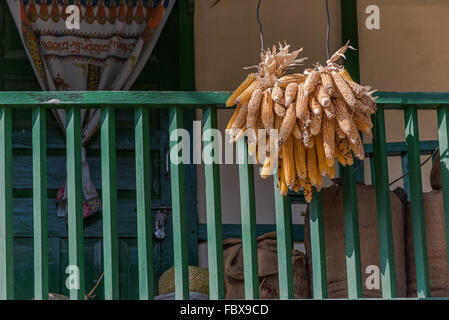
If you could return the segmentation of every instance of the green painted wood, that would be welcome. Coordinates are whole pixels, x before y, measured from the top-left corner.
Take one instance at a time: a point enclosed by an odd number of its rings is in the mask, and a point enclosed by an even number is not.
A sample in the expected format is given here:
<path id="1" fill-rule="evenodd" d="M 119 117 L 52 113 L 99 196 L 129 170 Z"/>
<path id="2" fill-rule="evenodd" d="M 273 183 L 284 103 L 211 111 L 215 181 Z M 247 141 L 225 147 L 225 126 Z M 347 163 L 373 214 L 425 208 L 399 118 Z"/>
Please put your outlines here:
<path id="1" fill-rule="evenodd" d="M 442 192 L 443 192 L 444 206 L 445 219 L 446 239 L 446 246 L 449 253 L 449 106 L 445 106 L 441 106 L 438 110 L 438 125 L 439 143 L 440 153 L 441 171 L 443 187 Z"/>
<path id="2" fill-rule="evenodd" d="M 349 39 L 350 45 L 357 49 L 358 49 L 359 45 L 358 38 L 358 28 L 357 5 L 357 0 L 340 0 L 341 8 L 341 14 L 342 28 L 341 32 L 342 36 L 342 43 L 345 44 Z M 360 81 L 359 56 L 359 50 L 348 50 L 345 54 L 346 56 L 345 67 L 351 75 L 353 80 L 359 83 Z M 334 54 L 330 51 L 330 55 Z"/>
<path id="3" fill-rule="evenodd" d="M 205 177 L 205 191 L 206 203 L 207 225 L 208 263 L 209 275 L 209 296 L 211 300 L 224 299 L 225 295 L 224 278 L 223 252 L 222 235 L 221 191 L 220 190 L 220 177 L 219 166 L 216 162 L 210 163 L 205 161 L 204 165 Z M 211 131 L 217 128 L 217 111 L 212 105 L 203 110 L 203 129 L 204 149 L 213 148 L 214 152 L 219 152 L 219 144 L 216 138 L 213 138 Z M 214 155 L 211 151 L 210 157 L 214 160 Z"/>
<path id="4" fill-rule="evenodd" d="M 83 300 L 85 294 L 84 271 L 84 264 L 83 247 L 84 249 L 83 232 L 82 185 L 81 156 L 81 123 L 80 110 L 76 105 L 67 110 L 67 126 L 66 130 L 67 138 L 67 183 L 68 205 L 68 230 L 69 252 L 69 265 L 78 268 L 78 277 L 76 277 L 76 273 L 72 273 L 74 281 L 70 291 L 70 298 L 74 300 Z"/>
<path id="5" fill-rule="evenodd" d="M 154 279 L 152 229 L 151 202 L 151 187 L 152 183 L 150 153 L 150 130 L 149 126 L 150 122 L 149 113 L 149 109 L 142 106 L 136 107 L 135 116 L 136 170 L 136 190 L 137 212 L 137 228 L 139 267 L 139 298 L 142 300 L 154 299 Z"/>
<path id="6" fill-rule="evenodd" d="M 409 168 L 408 163 L 408 156 L 406 152 L 401 154 L 401 171 L 402 169 L 401 176 L 406 175 L 402 180 L 403 185 L 403 189 L 404 189 L 407 195 L 407 200 L 410 201 L 411 201 L 410 187 L 410 179 L 408 173 Z"/>
<path id="7" fill-rule="evenodd" d="M 222 239 L 231 238 L 242 238 L 241 228 L 241 224 L 224 224 L 221 226 L 222 230 Z M 276 224 L 256 224 L 256 237 L 271 232 L 276 231 Z M 292 225 L 292 241 L 304 241 L 304 225 Z M 198 224 L 198 241 L 207 241 L 207 224 Z"/>
<path id="8" fill-rule="evenodd" d="M 343 200 L 344 218 L 345 236 L 347 277 L 348 287 L 348 296 L 350 299 L 361 298 L 363 295 L 363 283 L 361 269 L 360 244 L 359 237 L 358 211 L 357 206 L 357 196 L 355 178 L 352 166 L 340 166 L 343 183 Z"/>
<path id="9" fill-rule="evenodd" d="M 241 207 L 241 216 L 242 238 L 244 273 L 245 295 L 245 299 L 259 299 L 259 294 L 258 265 L 257 254 L 256 227 L 256 215 L 255 202 L 253 165 L 249 163 L 247 145 L 245 139 L 240 139 L 237 144 L 239 169 L 240 201 Z"/>
<path id="10" fill-rule="evenodd" d="M 47 204 L 47 184 L 46 161 L 46 109 L 43 107 L 33 107 L 32 129 L 33 133 L 32 139 L 33 147 L 33 210 L 34 232 L 34 298 L 37 300 L 47 300 L 49 291 L 48 268 L 48 227 Z"/>
<path id="11" fill-rule="evenodd" d="M 418 117 L 416 108 L 407 106 L 404 113 L 405 123 L 405 129 L 406 141 L 408 149 L 408 167 L 410 186 L 410 195 L 412 212 L 413 230 L 413 237 L 414 241 L 418 297 L 420 298 L 429 297 L 430 293 L 428 267 L 426 237 L 423 200 L 422 181 L 420 162 L 419 140 Z"/>
<path id="12" fill-rule="evenodd" d="M 371 180 L 371 184 L 375 186 L 375 164 L 374 157 L 372 156 L 369 157 L 370 163 L 370 170 Z"/>
<path id="13" fill-rule="evenodd" d="M 391 142 L 386 144 L 387 152 L 388 156 L 400 156 L 407 151 L 407 144 L 404 142 Z M 421 154 L 431 154 L 438 146 L 438 140 L 427 140 L 425 141 L 419 141 L 419 149 Z M 374 153 L 374 148 L 372 144 L 364 144 L 365 154 L 370 156 Z M 381 106 L 385 109 L 385 106 Z"/>
<path id="14" fill-rule="evenodd" d="M 203 92 L 181 91 L 91 91 L 87 92 L 79 91 L 72 92 L 54 91 L 50 92 L 38 91 L 24 91 L 22 92 L 9 92 L 6 95 L 5 92 L 0 92 L 0 105 L 9 105 L 12 107 L 28 107 L 42 104 L 49 108 L 69 108 L 73 105 L 88 105 L 95 108 L 106 106 L 133 108 L 137 105 L 153 105 L 157 108 L 167 108 L 171 105 L 180 105 L 193 108 L 214 104 L 224 104 L 229 96 L 229 92 Z"/>
<path id="15" fill-rule="evenodd" d="M 324 224 L 322 200 L 322 193 L 313 188 L 313 193 L 312 200 L 309 207 L 310 231 L 313 277 L 313 297 L 316 299 L 325 299 L 328 297 L 327 280 L 325 242 Z"/>
<path id="16" fill-rule="evenodd" d="M 292 262 L 292 250 L 293 246 L 292 237 L 292 227 L 291 204 L 288 196 L 282 196 L 278 187 L 277 172 L 273 177 L 276 218 L 277 247 L 278 259 L 279 291 L 279 295 L 280 299 L 293 299 L 294 297 Z"/>
<path id="17" fill-rule="evenodd" d="M 394 254 L 394 243 L 393 239 L 389 183 L 388 166 L 388 158 L 386 144 L 385 122 L 383 106 L 378 106 L 376 117 L 373 142 L 374 148 L 374 166 L 376 186 L 376 195 L 378 218 L 379 246 L 380 250 L 381 269 L 382 291 L 383 298 L 394 298 L 397 296 L 396 283 L 396 274 Z"/>
<path id="18" fill-rule="evenodd" d="M 11 109 L 4 106 L 0 108 L 0 300 L 14 299 L 14 269 L 13 246 L 13 232 L 12 189 L 12 152 L 11 147 L 12 141 L 11 133 L 12 129 L 11 116 Z"/>
<path id="19" fill-rule="evenodd" d="M 101 131 L 102 189 L 102 206 L 103 228 L 103 238 L 104 279 L 105 299 L 109 300 L 118 299 L 119 295 L 119 269 L 117 218 L 117 201 L 116 178 L 116 167 L 115 110 L 113 107 L 104 107 L 101 111 Z"/>
<path id="20" fill-rule="evenodd" d="M 189 299 L 188 257 L 187 236 L 187 228 L 185 190 L 185 172 L 183 162 L 177 164 L 175 159 L 170 159 L 171 191 L 172 198 L 173 232 L 174 259 L 175 275 L 175 296 L 177 300 L 185 299 Z M 173 131 L 178 130 L 183 128 L 183 109 L 179 106 L 170 106 L 170 122 L 169 131 L 171 136 Z M 182 155 L 181 147 L 176 140 L 174 141 L 170 140 L 170 154 L 174 153 Z"/>
<path id="21" fill-rule="evenodd" d="M 124 108 L 133 108 L 137 105 L 152 105 L 156 108 L 167 108 L 173 104 L 182 105 L 187 108 L 194 108 L 214 104 L 219 104 L 221 109 L 226 107 L 224 105 L 231 92 L 205 91 L 118 91 L 91 91 L 87 92 L 81 91 L 56 91 L 52 92 L 34 91 L 4 91 L 0 93 L 0 104 L 20 108 L 43 104 L 50 108 L 70 108 L 70 106 L 79 104 L 88 105 L 93 108 L 101 107 L 105 105 Z M 384 105 L 385 110 L 395 109 L 396 110 L 403 110 L 405 105 L 419 105 L 419 109 L 437 109 L 439 105 L 449 103 L 449 93 L 435 92 L 376 92 L 377 99 L 377 103 Z"/>

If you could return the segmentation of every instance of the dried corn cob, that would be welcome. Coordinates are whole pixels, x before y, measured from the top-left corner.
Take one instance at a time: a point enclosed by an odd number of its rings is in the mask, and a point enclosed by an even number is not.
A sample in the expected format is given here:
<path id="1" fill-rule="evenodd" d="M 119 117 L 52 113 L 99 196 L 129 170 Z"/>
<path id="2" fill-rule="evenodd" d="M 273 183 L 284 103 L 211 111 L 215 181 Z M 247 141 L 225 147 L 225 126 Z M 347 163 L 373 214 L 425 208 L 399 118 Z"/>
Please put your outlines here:
<path id="1" fill-rule="evenodd" d="M 268 89 L 264 91 L 263 98 L 261 114 L 261 119 L 263 123 L 265 129 L 269 130 L 273 128 L 274 121 L 273 108 L 273 102 L 271 96 L 270 89 Z"/>
<path id="2" fill-rule="evenodd" d="M 235 104 L 235 100 L 253 83 L 256 78 L 255 74 L 249 74 L 247 77 L 231 95 L 228 99 L 226 103 L 226 106 L 229 107 L 233 106 Z"/>
<path id="3" fill-rule="evenodd" d="M 241 107 L 241 105 L 238 105 L 235 110 L 230 119 L 227 125 L 226 130 L 230 130 L 232 128 L 233 122 L 234 124 L 236 117 L 237 119 L 237 116 L 240 111 Z"/>
<path id="4" fill-rule="evenodd" d="M 302 74 L 297 74 L 299 73 L 291 75 L 284 76 L 277 80 L 276 82 L 276 86 L 278 86 L 282 88 L 286 88 L 289 84 L 294 83 L 298 84 L 304 82 L 306 78 L 306 76 Z"/>
<path id="5" fill-rule="evenodd" d="M 257 117 L 260 113 L 260 108 L 261 102 L 263 95 L 262 89 L 260 88 L 259 88 L 254 91 L 248 104 L 247 125 L 248 129 L 254 127 L 256 123 Z"/>
<path id="6" fill-rule="evenodd" d="M 235 103 L 236 104 L 242 104 L 247 102 L 251 99 L 253 92 L 257 89 L 262 86 L 262 83 L 259 81 L 254 81 L 236 98 Z"/>
<path id="7" fill-rule="evenodd" d="M 282 147 L 283 158 L 282 160 L 285 179 L 287 186 L 289 189 L 293 189 L 296 180 L 295 161 L 293 151 L 293 140 L 294 140 L 291 135 Z"/>
<path id="8" fill-rule="evenodd" d="M 312 135 L 309 128 L 307 127 L 303 121 L 300 121 L 299 124 L 302 134 L 302 139 L 303 143 L 306 148 L 310 148 L 313 147 L 313 140 L 311 140 Z"/>
<path id="9" fill-rule="evenodd" d="M 285 179 L 283 167 L 281 164 L 283 162 L 279 161 L 277 173 L 278 177 L 278 185 L 280 192 L 280 194 L 284 196 L 287 195 L 288 191 L 288 188 Z"/>
<path id="10" fill-rule="evenodd" d="M 295 139 L 301 140 L 300 139 L 302 138 L 302 134 L 300 129 L 297 123 L 297 121 L 295 121 L 293 128 L 292 133 Z"/>
<path id="11" fill-rule="evenodd" d="M 278 86 L 274 86 L 271 94 L 272 100 L 277 103 L 280 103 L 282 98 L 283 98 L 284 93 L 282 88 Z"/>
<path id="12" fill-rule="evenodd" d="M 335 119 L 331 119 L 325 118 L 323 120 L 323 128 L 322 133 L 323 145 L 326 158 L 333 161 L 335 157 Z"/>
<path id="13" fill-rule="evenodd" d="M 286 111 L 285 107 L 282 105 L 278 103 L 275 103 L 274 107 L 274 111 L 277 116 L 280 117 L 285 117 Z"/>
<path id="14" fill-rule="evenodd" d="M 310 124 L 310 118 L 309 101 L 309 97 L 304 95 L 304 89 L 303 85 L 299 85 L 298 88 L 298 96 L 296 104 L 296 114 L 297 118 L 305 123 L 306 127 Z"/>
<path id="15" fill-rule="evenodd" d="M 319 171 L 322 176 L 326 176 L 327 170 L 328 172 L 326 158 L 324 150 L 323 139 L 321 134 L 319 134 L 315 136 L 315 146 L 317 154 L 318 164 Z"/>
<path id="16" fill-rule="evenodd" d="M 295 105 L 294 104 L 290 104 L 290 106 L 287 110 L 286 115 L 283 120 L 280 129 L 278 138 L 279 140 L 279 146 L 280 146 L 287 140 L 291 133 L 293 129 L 296 119 L 295 109 Z"/>
<path id="17" fill-rule="evenodd" d="M 304 87 L 304 95 L 307 96 L 315 90 L 315 87 L 320 79 L 320 74 L 317 70 L 313 70 L 307 75 L 307 79 L 305 80 Z"/>
<path id="18" fill-rule="evenodd" d="M 320 105 L 324 107 L 328 107 L 330 104 L 331 99 L 324 86 L 325 85 L 319 84 L 318 84 L 315 91 L 317 99 Z"/>
<path id="19" fill-rule="evenodd" d="M 335 117 L 335 108 L 331 98 L 331 100 L 329 106 L 325 107 L 323 107 L 324 113 L 328 119 L 331 119 Z"/>
<path id="20" fill-rule="evenodd" d="M 349 139 L 354 143 L 355 143 L 357 138 L 358 132 L 352 119 L 349 115 L 346 109 L 346 107 L 343 101 L 339 99 L 335 99 L 335 104 L 334 102 L 335 108 L 335 114 L 337 122 L 339 126 Z"/>
<path id="21" fill-rule="evenodd" d="M 353 164 L 353 158 L 352 156 L 348 138 L 346 137 L 343 139 L 337 138 L 336 143 L 336 154 L 337 158 L 342 165 L 344 166 Z"/>
<path id="22" fill-rule="evenodd" d="M 312 195 L 313 193 L 312 189 L 312 185 L 309 180 L 300 180 L 302 187 L 303 187 L 304 197 L 307 203 L 310 203 L 312 199 Z"/>
<path id="23" fill-rule="evenodd" d="M 332 76 L 334 83 L 335 87 L 336 87 L 346 103 L 352 108 L 354 108 L 357 102 L 355 97 L 352 91 L 343 78 L 338 72 L 332 72 Z"/>
<path id="24" fill-rule="evenodd" d="M 318 167 L 318 163 L 316 149 L 315 147 L 311 148 L 307 148 L 306 150 L 307 162 L 307 166 L 308 176 L 312 185 L 316 187 L 322 185 L 322 178 Z"/>
<path id="25" fill-rule="evenodd" d="M 307 177 L 307 170 L 306 153 L 306 149 L 304 145 L 301 140 L 295 140 L 294 138 L 294 151 L 295 167 L 297 175 L 302 179 L 306 179 Z"/>
<path id="26" fill-rule="evenodd" d="M 310 127 L 310 131 L 312 135 L 317 135 L 321 130 L 321 124 L 322 120 L 321 113 L 321 107 L 314 95 L 311 95 L 309 99 L 309 106 L 311 111 L 312 109 Z"/>
<path id="27" fill-rule="evenodd" d="M 287 108 L 289 107 L 291 103 L 293 103 L 296 97 L 298 90 L 298 85 L 295 83 L 291 83 L 286 87 L 285 92 L 285 105 Z"/>
<path id="28" fill-rule="evenodd" d="M 328 72 L 324 71 L 323 71 L 320 73 L 322 85 L 326 91 L 329 97 L 333 96 L 334 90 L 334 86 L 333 82 L 332 77 Z"/>
<path id="29" fill-rule="evenodd" d="M 368 132 L 373 126 L 373 125 L 369 116 L 364 113 L 361 112 L 356 110 L 353 114 L 352 117 L 357 129 L 363 132 Z"/>

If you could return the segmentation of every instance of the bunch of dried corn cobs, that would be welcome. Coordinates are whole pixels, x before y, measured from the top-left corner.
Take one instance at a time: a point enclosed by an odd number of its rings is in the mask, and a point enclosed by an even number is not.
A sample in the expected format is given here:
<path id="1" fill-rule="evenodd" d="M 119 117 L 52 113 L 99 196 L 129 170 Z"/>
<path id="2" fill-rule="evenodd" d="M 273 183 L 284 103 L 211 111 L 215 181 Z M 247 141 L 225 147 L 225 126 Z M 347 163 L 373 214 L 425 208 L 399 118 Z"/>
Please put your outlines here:
<path id="1" fill-rule="evenodd" d="M 370 87 L 362 86 L 352 80 L 347 71 L 336 63 L 350 47 L 348 42 L 330 58 L 325 67 L 318 65 L 313 69 L 307 69 L 303 74 L 299 73 L 284 75 L 285 70 L 305 60 L 296 59 L 301 50 L 289 54 L 288 46 L 275 48 L 261 54 L 262 61 L 258 67 L 258 72 L 248 75 L 247 79 L 237 88 L 227 101 L 227 106 L 238 105 L 226 129 L 234 142 L 246 135 L 248 140 L 248 151 L 250 155 L 256 154 L 256 160 L 261 166 L 261 178 L 268 178 L 277 168 L 278 184 L 281 194 L 286 195 L 289 189 L 297 191 L 303 188 L 306 201 L 310 202 L 312 198 L 312 186 L 321 189 L 323 175 L 334 179 L 335 171 L 335 158 L 344 166 L 353 164 L 353 156 L 363 160 L 364 156 L 363 142 L 358 131 L 371 135 L 371 115 L 377 111 L 376 103 Z"/>

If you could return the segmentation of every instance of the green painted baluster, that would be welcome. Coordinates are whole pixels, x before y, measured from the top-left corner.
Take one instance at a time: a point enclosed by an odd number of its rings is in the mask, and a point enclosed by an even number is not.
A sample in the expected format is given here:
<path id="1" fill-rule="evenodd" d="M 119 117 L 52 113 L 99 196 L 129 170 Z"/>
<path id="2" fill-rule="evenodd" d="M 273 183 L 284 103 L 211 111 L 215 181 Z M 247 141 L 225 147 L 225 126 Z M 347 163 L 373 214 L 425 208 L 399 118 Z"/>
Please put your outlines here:
<path id="1" fill-rule="evenodd" d="M 141 300 L 154 299 L 153 250 L 152 233 L 151 186 L 150 136 L 150 128 L 149 109 L 142 106 L 136 107 L 135 116 L 136 172 L 136 190 L 137 212 L 138 259 L 139 281 L 139 296 Z"/>
<path id="2" fill-rule="evenodd" d="M 205 183 L 207 221 L 208 255 L 209 277 L 209 295 L 211 300 L 221 299 L 225 298 L 224 281 L 223 250 L 222 239 L 222 225 L 221 202 L 219 165 L 216 163 L 208 163 L 206 160 L 204 165 L 205 175 Z M 203 139 L 211 138 L 209 131 L 217 128 L 217 111 L 215 107 L 209 106 L 203 110 Z M 213 146 L 214 152 L 220 152 L 218 141 L 212 140 L 204 141 L 204 149 Z M 212 159 L 215 154 L 211 154 Z"/>
<path id="3" fill-rule="evenodd" d="M 101 142 L 102 196 L 103 236 L 104 275 L 105 300 L 119 299 L 119 267 L 117 219 L 117 201 L 116 178 L 116 171 L 115 114 L 115 109 L 112 107 L 103 107 L 101 111 Z"/>
<path id="4" fill-rule="evenodd" d="M 47 300 L 49 292 L 48 283 L 48 231 L 47 208 L 47 187 L 46 164 L 46 110 L 44 106 L 33 107 L 32 118 L 32 142 L 33 164 L 33 206 L 34 246 L 34 299 L 39 300 Z"/>
<path id="5" fill-rule="evenodd" d="M 359 239 L 358 211 L 357 206 L 357 198 L 355 178 L 353 170 L 353 166 L 340 166 L 342 175 L 343 185 L 343 197 L 344 217 L 345 233 L 346 255 L 347 278 L 348 286 L 348 297 L 351 299 L 363 297 L 363 282 L 361 272 L 360 244 Z"/>
<path id="6" fill-rule="evenodd" d="M 375 179 L 376 183 L 376 195 L 378 215 L 378 223 L 380 251 L 382 282 L 382 294 L 384 298 L 396 298 L 396 275 L 395 270 L 394 247 L 392 228 L 389 182 L 388 175 L 388 160 L 386 140 L 384 112 L 383 106 L 379 105 L 376 116 L 377 118 L 375 122 L 373 146 Z"/>
<path id="7" fill-rule="evenodd" d="M 249 163 L 247 144 L 245 139 L 240 139 L 237 144 L 238 152 L 240 195 L 242 227 L 242 239 L 244 267 L 245 297 L 247 299 L 259 299 L 258 265 L 257 255 L 256 226 L 255 195 L 254 190 L 254 178 L 253 165 Z"/>
<path id="8" fill-rule="evenodd" d="M 423 200 L 422 181 L 420 161 L 419 135 L 417 109 L 413 106 L 405 106 L 405 125 L 408 161 L 408 167 L 410 186 L 409 184 L 412 210 L 413 228 L 413 234 L 415 253 L 416 270 L 418 297 L 422 298 L 430 296 L 427 256 L 426 234 L 425 225 Z"/>
<path id="9" fill-rule="evenodd" d="M 409 172 L 408 171 L 408 158 L 407 153 L 401 153 L 401 163 L 402 175 L 405 175 L 403 178 L 402 180 L 403 182 L 403 188 L 406 192 L 408 197 L 407 198 L 408 202 L 409 201 L 411 200 L 410 195 L 410 188 L 409 175 L 406 175 Z"/>
<path id="10" fill-rule="evenodd" d="M 440 152 L 441 170 L 443 187 L 442 191 L 444 200 L 445 224 L 446 230 L 446 242 L 448 253 L 449 251 L 449 106 L 445 105 L 438 108 L 438 121 L 439 143 Z"/>
<path id="11" fill-rule="evenodd" d="M 12 130 L 11 109 L 7 107 L 1 107 L 0 110 L 0 300 L 14 299 L 14 282 L 13 227 L 12 196 L 12 141 L 11 134 Z"/>
<path id="12" fill-rule="evenodd" d="M 294 297 L 292 262 L 292 249 L 293 245 L 292 240 L 292 227 L 291 204 L 288 196 L 285 197 L 280 194 L 277 181 L 277 173 L 273 176 L 276 217 L 277 248 L 278 256 L 279 291 L 280 299 L 293 299 Z"/>
<path id="13" fill-rule="evenodd" d="M 185 178 L 184 165 L 182 162 L 177 165 L 177 160 L 171 158 L 172 154 L 178 155 L 182 146 L 177 140 L 173 141 L 170 138 L 170 159 L 171 181 L 171 187 L 173 222 L 173 237 L 174 253 L 175 275 L 175 295 L 176 299 L 189 299 L 188 257 L 187 236 L 187 230 L 185 194 Z M 178 106 L 170 106 L 170 124 L 169 129 L 171 137 L 173 131 L 183 128 L 183 115 L 182 108 Z"/>
<path id="14" fill-rule="evenodd" d="M 321 192 L 317 192 L 315 188 L 313 188 L 313 195 L 312 200 L 309 206 L 310 214 L 309 221 L 310 219 L 310 235 L 312 259 L 313 279 L 313 295 L 315 299 L 324 299 L 328 297 L 327 288 L 326 254 L 325 245 L 324 223 L 322 201 L 322 196 Z"/>
<path id="15" fill-rule="evenodd" d="M 68 203 L 68 234 L 69 256 L 70 274 L 72 277 L 70 292 L 70 299 L 75 300 L 84 300 L 85 291 L 84 274 L 84 252 L 83 229 L 82 189 L 81 152 L 81 125 L 80 108 L 73 106 L 67 108 L 67 127 L 66 131 L 67 147 L 67 181 Z"/>

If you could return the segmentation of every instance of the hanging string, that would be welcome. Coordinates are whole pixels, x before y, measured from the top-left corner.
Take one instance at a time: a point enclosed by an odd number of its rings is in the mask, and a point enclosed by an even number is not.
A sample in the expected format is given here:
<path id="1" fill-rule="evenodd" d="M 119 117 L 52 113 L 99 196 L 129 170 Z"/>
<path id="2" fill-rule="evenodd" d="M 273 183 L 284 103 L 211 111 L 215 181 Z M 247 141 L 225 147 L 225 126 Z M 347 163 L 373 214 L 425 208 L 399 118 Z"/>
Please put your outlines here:
<path id="1" fill-rule="evenodd" d="M 328 0 L 326 0 L 326 7 L 327 21 L 327 25 L 326 42 L 326 46 L 327 60 L 331 59 L 330 58 L 329 46 L 330 28 L 330 17 L 328 4 Z"/>
<path id="2" fill-rule="evenodd" d="M 257 16 L 256 14 L 257 21 L 259 25 L 259 29 L 261 45 L 261 51 L 263 51 L 264 47 L 263 31 L 262 24 L 260 18 L 259 12 L 260 10 L 261 0 L 258 1 L 257 10 Z"/>

